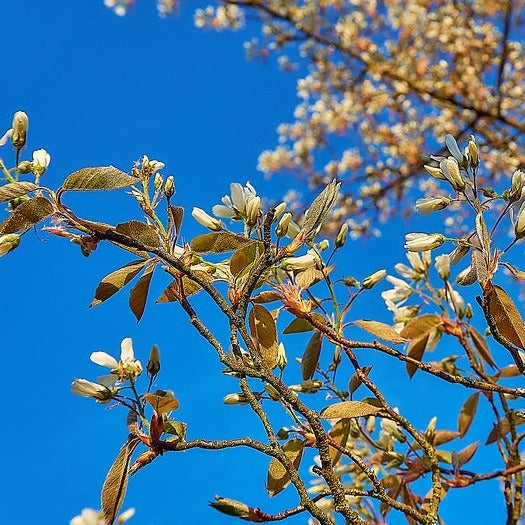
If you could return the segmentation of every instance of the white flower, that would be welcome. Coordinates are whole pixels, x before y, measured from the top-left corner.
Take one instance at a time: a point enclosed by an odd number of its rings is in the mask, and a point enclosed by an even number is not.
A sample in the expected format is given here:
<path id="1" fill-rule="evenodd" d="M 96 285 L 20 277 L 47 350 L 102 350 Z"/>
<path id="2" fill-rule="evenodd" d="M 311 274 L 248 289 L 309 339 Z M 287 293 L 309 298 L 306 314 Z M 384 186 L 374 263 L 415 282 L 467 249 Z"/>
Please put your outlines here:
<path id="1" fill-rule="evenodd" d="M 401 279 L 397 278 L 393 276 L 386 276 L 387 280 L 394 285 L 394 288 L 389 290 L 384 291 L 381 295 L 383 299 L 386 303 L 390 302 L 397 303 L 406 299 L 413 293 L 412 287 L 405 281 Z"/>
<path id="2" fill-rule="evenodd" d="M 15 148 L 20 149 L 25 145 L 28 126 L 28 117 L 26 113 L 22 111 L 17 111 L 14 115 L 12 125 L 12 143 Z"/>
<path id="3" fill-rule="evenodd" d="M 221 199 L 223 203 L 222 205 L 215 205 L 212 209 L 213 214 L 218 217 L 229 218 L 236 220 L 243 220 L 246 216 L 247 206 L 250 201 L 256 197 L 256 191 L 250 183 L 247 183 L 245 187 L 238 183 L 232 183 L 230 186 L 230 190 L 231 196 L 226 195 Z"/>
<path id="4" fill-rule="evenodd" d="M 192 211 L 192 217 L 198 222 L 205 227 L 210 229 L 214 231 L 218 231 L 222 229 L 222 222 L 219 220 L 212 217 L 200 208 L 194 207 Z"/>
<path id="5" fill-rule="evenodd" d="M 111 373 L 119 376 L 120 380 L 122 381 L 126 379 L 135 379 L 142 371 L 142 366 L 140 362 L 134 358 L 133 346 L 131 338 L 124 338 L 121 343 L 121 353 L 119 362 L 113 357 L 105 352 L 100 351 L 92 353 L 90 357 L 91 361 L 97 364 L 111 369 Z"/>
<path id="6" fill-rule="evenodd" d="M 436 233 L 432 234 L 420 233 L 410 233 L 405 236 L 406 242 L 404 246 L 407 250 L 415 252 L 421 252 L 429 250 L 436 248 L 440 246 L 445 242 L 446 238 L 442 234 Z"/>

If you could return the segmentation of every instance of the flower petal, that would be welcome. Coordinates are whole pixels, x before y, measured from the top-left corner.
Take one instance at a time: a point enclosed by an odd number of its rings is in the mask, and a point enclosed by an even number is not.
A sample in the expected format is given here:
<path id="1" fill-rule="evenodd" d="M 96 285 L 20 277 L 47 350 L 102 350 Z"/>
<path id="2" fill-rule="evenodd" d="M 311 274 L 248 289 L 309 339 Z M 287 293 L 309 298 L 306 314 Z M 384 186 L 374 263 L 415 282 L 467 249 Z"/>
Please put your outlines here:
<path id="1" fill-rule="evenodd" d="M 118 363 L 115 358 L 105 352 L 99 351 L 91 353 L 90 359 L 93 363 L 112 369 L 118 367 Z"/>
<path id="2" fill-rule="evenodd" d="M 122 362 L 127 362 L 134 361 L 134 356 L 132 340 L 131 338 L 126 338 L 122 340 L 121 345 L 121 355 L 120 357 Z"/>

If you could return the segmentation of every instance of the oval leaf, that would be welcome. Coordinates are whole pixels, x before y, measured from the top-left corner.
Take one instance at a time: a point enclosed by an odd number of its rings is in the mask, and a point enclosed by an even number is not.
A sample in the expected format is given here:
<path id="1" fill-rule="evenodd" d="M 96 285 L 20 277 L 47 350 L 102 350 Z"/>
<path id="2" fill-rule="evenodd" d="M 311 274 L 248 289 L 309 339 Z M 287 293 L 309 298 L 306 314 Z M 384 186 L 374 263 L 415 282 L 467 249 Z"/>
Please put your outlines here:
<path id="1" fill-rule="evenodd" d="M 161 303 L 174 302 L 179 301 L 182 296 L 188 297 L 198 292 L 202 289 L 200 285 L 184 274 L 182 277 L 182 282 L 178 279 L 174 279 L 166 288 L 156 302 Z M 209 273 L 201 270 L 196 270 L 193 272 L 204 280 L 211 281 L 212 279 Z"/>
<path id="2" fill-rule="evenodd" d="M 127 442 L 121 449 L 115 461 L 109 470 L 103 485 L 101 497 L 101 502 L 105 525 L 113 525 L 126 493 L 128 478 L 128 469 L 132 452 L 140 441 L 135 438 Z"/>
<path id="3" fill-rule="evenodd" d="M 264 306 L 255 304 L 252 308 L 249 315 L 249 324 L 252 336 L 259 349 L 264 365 L 270 370 L 276 366 L 278 345 L 277 338 L 277 332 L 275 322 L 270 312 Z"/>
<path id="4" fill-rule="evenodd" d="M 349 419 L 341 419 L 334 425 L 328 434 L 331 439 L 337 443 L 340 447 L 344 448 L 346 445 L 350 431 L 351 423 Z M 341 451 L 332 446 L 329 449 L 331 461 L 332 466 L 336 465 L 339 460 L 341 456 Z"/>
<path id="5" fill-rule="evenodd" d="M 52 204 L 48 199 L 38 196 L 30 199 L 19 205 L 13 212 L 0 226 L 0 234 L 14 233 L 22 230 L 26 230 L 30 228 L 53 213 L 54 209 Z"/>
<path id="6" fill-rule="evenodd" d="M 132 220 L 125 223 L 118 224 L 115 229 L 119 233 L 138 241 L 147 246 L 160 247 L 160 239 L 154 227 L 148 224 L 136 220 Z"/>
<path id="7" fill-rule="evenodd" d="M 192 251 L 199 253 L 223 253 L 235 250 L 254 242 L 253 240 L 228 232 L 212 232 L 195 237 L 190 244 Z"/>
<path id="8" fill-rule="evenodd" d="M 349 382 L 349 393 L 351 397 L 359 387 L 362 383 L 362 381 L 356 371 L 352 376 Z M 368 376 L 372 368 L 372 366 L 365 366 L 360 370 L 367 376 Z"/>
<path id="9" fill-rule="evenodd" d="M 409 344 L 407 350 L 407 356 L 420 362 L 421 362 L 429 340 L 430 335 L 428 333 L 422 337 L 417 339 L 412 340 Z M 409 377 L 412 378 L 418 368 L 415 364 L 406 361 L 406 367 Z"/>
<path id="10" fill-rule="evenodd" d="M 457 460 L 459 467 L 463 466 L 469 461 L 470 461 L 476 452 L 480 442 L 476 442 L 469 445 L 457 453 Z"/>
<path id="11" fill-rule="evenodd" d="M 130 293 L 129 301 L 129 305 L 137 320 L 140 321 L 144 311 L 152 277 L 155 266 L 151 264 L 144 272 Z"/>
<path id="12" fill-rule="evenodd" d="M 230 270 L 233 276 L 236 277 L 243 275 L 245 272 L 260 255 L 264 251 L 264 246 L 262 242 L 253 242 L 242 247 L 236 251 L 231 258 L 230 263 Z"/>
<path id="13" fill-rule="evenodd" d="M 436 328 L 442 325 L 442 320 L 438 315 L 426 314 L 415 318 L 408 322 L 400 333 L 400 336 L 410 340 L 413 339 L 417 339 L 423 337 Z"/>
<path id="14" fill-rule="evenodd" d="M 95 296 L 89 307 L 96 306 L 109 298 L 121 289 L 139 273 L 146 263 L 148 261 L 138 260 L 129 263 L 104 277 L 96 289 Z"/>
<path id="15" fill-rule="evenodd" d="M 139 179 L 135 178 L 124 172 L 112 166 L 105 166 L 101 167 L 91 167 L 83 168 L 73 173 L 66 178 L 62 187 L 65 190 L 85 191 L 90 190 L 112 190 L 130 186 L 139 182 Z"/>
<path id="16" fill-rule="evenodd" d="M 370 320 L 356 320 L 351 323 L 365 330 L 375 336 L 390 342 L 395 343 L 405 343 L 407 340 L 394 330 L 394 328 L 384 323 L 376 321 Z"/>
<path id="17" fill-rule="evenodd" d="M 316 328 L 307 320 L 303 318 L 296 318 L 283 330 L 283 334 L 301 333 L 303 332 L 312 331 Z M 326 322 L 323 316 L 319 314 L 314 312 L 311 317 L 314 317 L 324 324 Z"/>
<path id="18" fill-rule="evenodd" d="M 175 410 L 179 407 L 179 402 L 174 397 L 170 396 L 161 396 L 151 393 L 147 393 L 142 396 L 144 400 L 148 402 L 157 413 L 161 414 Z"/>
<path id="19" fill-rule="evenodd" d="M 326 419 L 332 419 L 355 418 L 377 414 L 381 409 L 378 407 L 359 401 L 345 401 L 331 405 L 323 410 L 320 415 L 321 418 Z"/>
<path id="20" fill-rule="evenodd" d="M 472 326 L 468 326 L 468 331 L 471 338 L 478 353 L 483 361 L 493 368 L 497 368 L 497 366 L 493 359 L 491 354 L 490 349 L 484 337 Z"/>
<path id="21" fill-rule="evenodd" d="M 333 179 L 314 200 L 310 207 L 306 212 L 304 217 L 303 228 L 305 231 L 305 239 L 308 240 L 312 238 L 316 235 L 329 212 L 337 200 L 341 183 Z"/>
<path id="22" fill-rule="evenodd" d="M 286 469 L 278 459 L 272 457 L 268 472 L 267 489 L 270 497 L 272 497 L 286 488 L 290 482 L 290 476 Z M 299 439 L 292 439 L 283 445 L 282 449 L 296 469 L 298 469 L 304 448 L 304 442 Z"/>
<path id="23" fill-rule="evenodd" d="M 309 340 L 301 360 L 302 381 L 310 380 L 313 376 L 316 370 L 321 352 L 322 340 L 322 333 L 316 330 Z"/>
<path id="24" fill-rule="evenodd" d="M 8 183 L 0 187 L 0 202 L 4 202 L 9 201 L 26 194 L 36 190 L 39 187 L 33 183 L 29 182 L 11 182 L 13 183 Z"/>
<path id="25" fill-rule="evenodd" d="M 479 399 L 479 391 L 469 396 L 469 397 L 461 408 L 458 419 L 457 427 L 461 437 L 465 435 L 471 425 L 477 410 Z"/>

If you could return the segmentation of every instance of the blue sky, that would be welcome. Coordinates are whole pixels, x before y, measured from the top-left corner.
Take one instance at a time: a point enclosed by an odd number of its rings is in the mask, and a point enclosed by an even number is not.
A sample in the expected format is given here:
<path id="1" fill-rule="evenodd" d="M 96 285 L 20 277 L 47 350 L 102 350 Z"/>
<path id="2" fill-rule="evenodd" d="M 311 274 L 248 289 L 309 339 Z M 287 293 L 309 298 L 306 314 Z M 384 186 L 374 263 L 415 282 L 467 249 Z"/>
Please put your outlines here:
<path id="1" fill-rule="evenodd" d="M 2 3 L 0 14 L 4 29 L 2 64 L 0 132 L 8 128 L 15 110 L 26 110 L 30 119 L 28 156 L 33 149 L 47 148 L 53 159 L 43 182 L 56 188 L 67 175 L 80 167 L 112 164 L 126 171 L 144 154 L 166 163 L 165 174 L 175 174 L 177 192 L 175 200 L 187 209 L 183 235 L 189 238 L 203 230 L 189 216 L 193 205 L 209 210 L 228 190 L 229 183 L 251 181 L 262 195 L 277 198 L 296 181 L 278 177 L 266 181 L 255 169 L 258 152 L 276 144 L 276 125 L 291 118 L 296 100 L 294 75 L 279 73 L 275 65 L 246 62 L 242 43 L 251 34 L 202 32 L 193 27 L 190 2 L 183 4 L 180 16 L 166 20 L 158 19 L 153 5 L 143 0 L 132 14 L 119 19 L 96 0 L 20 1 Z M 136 355 L 145 362 L 153 342 L 161 348 L 163 369 L 157 386 L 174 390 L 180 402 L 179 417 L 189 423 L 189 437 L 237 437 L 261 431 L 246 407 L 224 407 L 222 396 L 237 389 L 234 381 L 221 375 L 216 356 L 192 331 L 176 306 L 152 304 L 167 280 L 158 278 L 145 316 L 138 325 L 127 306 L 127 292 L 94 309 L 86 309 L 101 277 L 130 259 L 111 246 L 101 246 L 86 260 L 75 246 L 41 232 L 27 235 L 19 249 L 1 260 L 3 335 L 3 420 L 1 470 L 6 482 L 0 497 L 0 525 L 36 522 L 42 525 L 66 523 L 85 506 L 98 508 L 100 489 L 107 469 L 127 436 L 124 410 L 106 408 L 68 393 L 73 377 L 95 378 L 101 371 L 89 361 L 90 352 L 101 349 L 118 356 L 121 338 L 133 337 Z M 234 523 L 206 505 L 214 494 L 235 498 L 272 512 L 297 503 L 291 488 L 269 502 L 264 486 L 267 461 L 246 450 L 215 452 L 193 451 L 165 456 L 132 478 L 124 508 L 135 506 L 138 512 L 130 523 L 141 525 L 166 525 L 176 523 Z M 403 259 L 402 240 L 406 224 L 392 223 L 382 239 L 348 246 L 341 260 L 358 279 L 382 267 L 388 268 Z M 426 406 L 457 390 L 417 374 L 410 383 L 389 373 L 389 362 L 377 358 L 378 379 L 389 377 L 384 390 L 422 428 L 427 423 L 414 399 L 420 398 Z M 124 191 L 105 195 L 75 195 L 67 202 L 86 216 L 114 223 L 138 216 Z M 502 513 L 502 501 L 495 481 L 448 496 L 444 508 L 449 523 L 465 523 L 459 516 L 462 498 L 468 498 L 470 518 L 478 511 L 471 504 L 478 498 L 490 498 L 475 521 L 489 523 Z M 454 428 L 457 412 L 468 394 L 453 397 L 440 419 L 443 428 Z M 9 166 L 12 152 L 5 146 L 0 153 Z M 363 312 L 373 307 L 372 299 L 362 302 Z M 305 517 L 292 519 L 289 523 L 305 523 Z M 391 523 L 403 522 L 391 513 Z"/>

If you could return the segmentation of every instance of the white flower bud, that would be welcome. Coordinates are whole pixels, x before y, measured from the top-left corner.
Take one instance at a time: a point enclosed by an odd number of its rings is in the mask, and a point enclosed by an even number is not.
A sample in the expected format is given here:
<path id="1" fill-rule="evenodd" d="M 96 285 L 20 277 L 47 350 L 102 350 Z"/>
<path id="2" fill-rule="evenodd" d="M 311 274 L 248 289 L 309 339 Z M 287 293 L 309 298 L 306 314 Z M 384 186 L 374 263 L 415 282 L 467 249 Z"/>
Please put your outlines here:
<path id="1" fill-rule="evenodd" d="M 473 167 L 477 167 L 479 164 L 479 152 L 477 144 L 475 140 L 474 136 L 471 136 L 471 139 L 469 140 L 467 149 L 468 149 L 469 164 Z"/>
<path id="2" fill-rule="evenodd" d="M 435 266 L 438 273 L 440 277 L 443 281 L 447 281 L 450 276 L 450 259 L 449 255 L 444 254 L 436 257 L 435 260 Z"/>
<path id="3" fill-rule="evenodd" d="M 167 199 L 169 200 L 173 196 L 175 192 L 174 181 L 174 177 L 170 175 L 170 176 L 167 177 L 164 187 L 164 193 Z"/>
<path id="4" fill-rule="evenodd" d="M 223 226 L 221 221 L 209 215 L 205 211 L 198 207 L 194 207 L 191 214 L 194 219 L 200 224 L 205 227 L 211 229 L 209 230 L 217 231 L 221 230 Z"/>
<path id="5" fill-rule="evenodd" d="M 223 399 L 223 403 L 229 405 L 245 404 L 249 403 L 245 395 L 241 393 L 230 393 L 232 394 L 227 394 Z"/>
<path id="6" fill-rule="evenodd" d="M 281 341 L 278 346 L 277 353 L 276 366 L 280 368 L 282 370 L 286 367 L 287 363 L 287 359 L 284 345 Z"/>
<path id="7" fill-rule="evenodd" d="M 525 181 L 525 175 L 522 171 L 518 169 L 513 173 L 511 183 L 511 187 L 507 194 L 507 198 L 510 203 L 515 202 L 520 199 L 522 191 Z"/>
<path id="8" fill-rule="evenodd" d="M 257 222 L 258 219 L 261 214 L 261 200 L 259 196 L 255 196 L 248 201 L 246 205 L 246 222 L 248 226 L 254 226 Z"/>
<path id="9" fill-rule="evenodd" d="M 466 184 L 461 175 L 458 162 L 454 157 L 450 156 L 440 162 L 440 168 L 443 173 L 454 189 L 459 192 L 464 190 Z"/>
<path id="10" fill-rule="evenodd" d="M 347 222 L 343 223 L 336 237 L 335 242 L 335 247 L 337 248 L 341 248 L 345 244 L 348 233 L 349 227 L 347 223 L 345 223 Z"/>
<path id="11" fill-rule="evenodd" d="M 330 244 L 328 239 L 324 239 L 320 241 L 318 246 L 320 251 L 324 251 L 328 249 Z"/>
<path id="12" fill-rule="evenodd" d="M 366 277 L 362 282 L 362 288 L 367 289 L 369 289 L 376 285 L 379 282 L 385 277 L 387 273 L 385 269 L 381 269 Z"/>
<path id="13" fill-rule="evenodd" d="M 410 233 L 405 236 L 406 241 L 404 248 L 410 251 L 417 252 L 421 252 L 434 249 L 440 246 L 445 242 L 446 238 L 442 234 L 436 233 L 432 234 L 420 233 Z"/>
<path id="14" fill-rule="evenodd" d="M 25 145 L 28 127 L 28 117 L 26 113 L 22 111 L 17 111 L 14 115 L 13 119 L 11 140 L 13 145 L 17 150 L 21 149 Z"/>
<path id="15" fill-rule="evenodd" d="M 436 211 L 441 210 L 445 208 L 450 204 L 451 200 L 445 197 L 437 197 L 433 198 L 428 198 L 418 199 L 416 202 L 416 208 L 418 212 L 422 215 L 427 215 Z"/>
<path id="16" fill-rule="evenodd" d="M 152 349 L 151 349 L 146 369 L 150 377 L 156 376 L 160 370 L 161 367 L 160 362 L 160 352 L 157 345 L 153 345 Z"/>
<path id="17" fill-rule="evenodd" d="M 280 266 L 284 271 L 293 270 L 300 271 L 309 268 L 315 267 L 317 263 L 318 259 L 315 255 L 311 253 L 306 254 L 298 257 L 294 257 L 284 258 L 281 262 Z"/>
<path id="18" fill-rule="evenodd" d="M 273 220 L 272 222 L 276 222 L 285 211 L 287 207 L 287 203 L 286 202 L 282 202 L 276 206 L 275 209 L 274 213 Z"/>
<path id="19" fill-rule="evenodd" d="M 424 169 L 432 176 L 435 178 L 442 180 L 447 180 L 440 168 L 428 165 L 424 165 Z"/>
<path id="20" fill-rule="evenodd" d="M 280 219 L 276 229 L 276 234 L 278 237 L 282 237 L 287 234 L 288 228 L 290 224 L 292 217 L 292 213 L 288 212 L 287 212 L 282 215 L 281 219 Z"/>
<path id="21" fill-rule="evenodd" d="M 96 399 L 101 402 L 106 402 L 113 398 L 113 393 L 110 389 L 103 385 L 89 381 L 85 379 L 76 379 L 72 382 L 71 389 L 71 393 L 84 397 L 91 397 Z"/>
<path id="22" fill-rule="evenodd" d="M 12 251 L 18 247 L 20 243 L 21 236 L 17 234 L 5 234 L 0 236 L 0 257 Z"/>
<path id="23" fill-rule="evenodd" d="M 525 201 L 521 206 L 517 214 L 516 219 L 514 226 L 514 230 L 516 238 L 519 239 L 525 237 Z"/>

